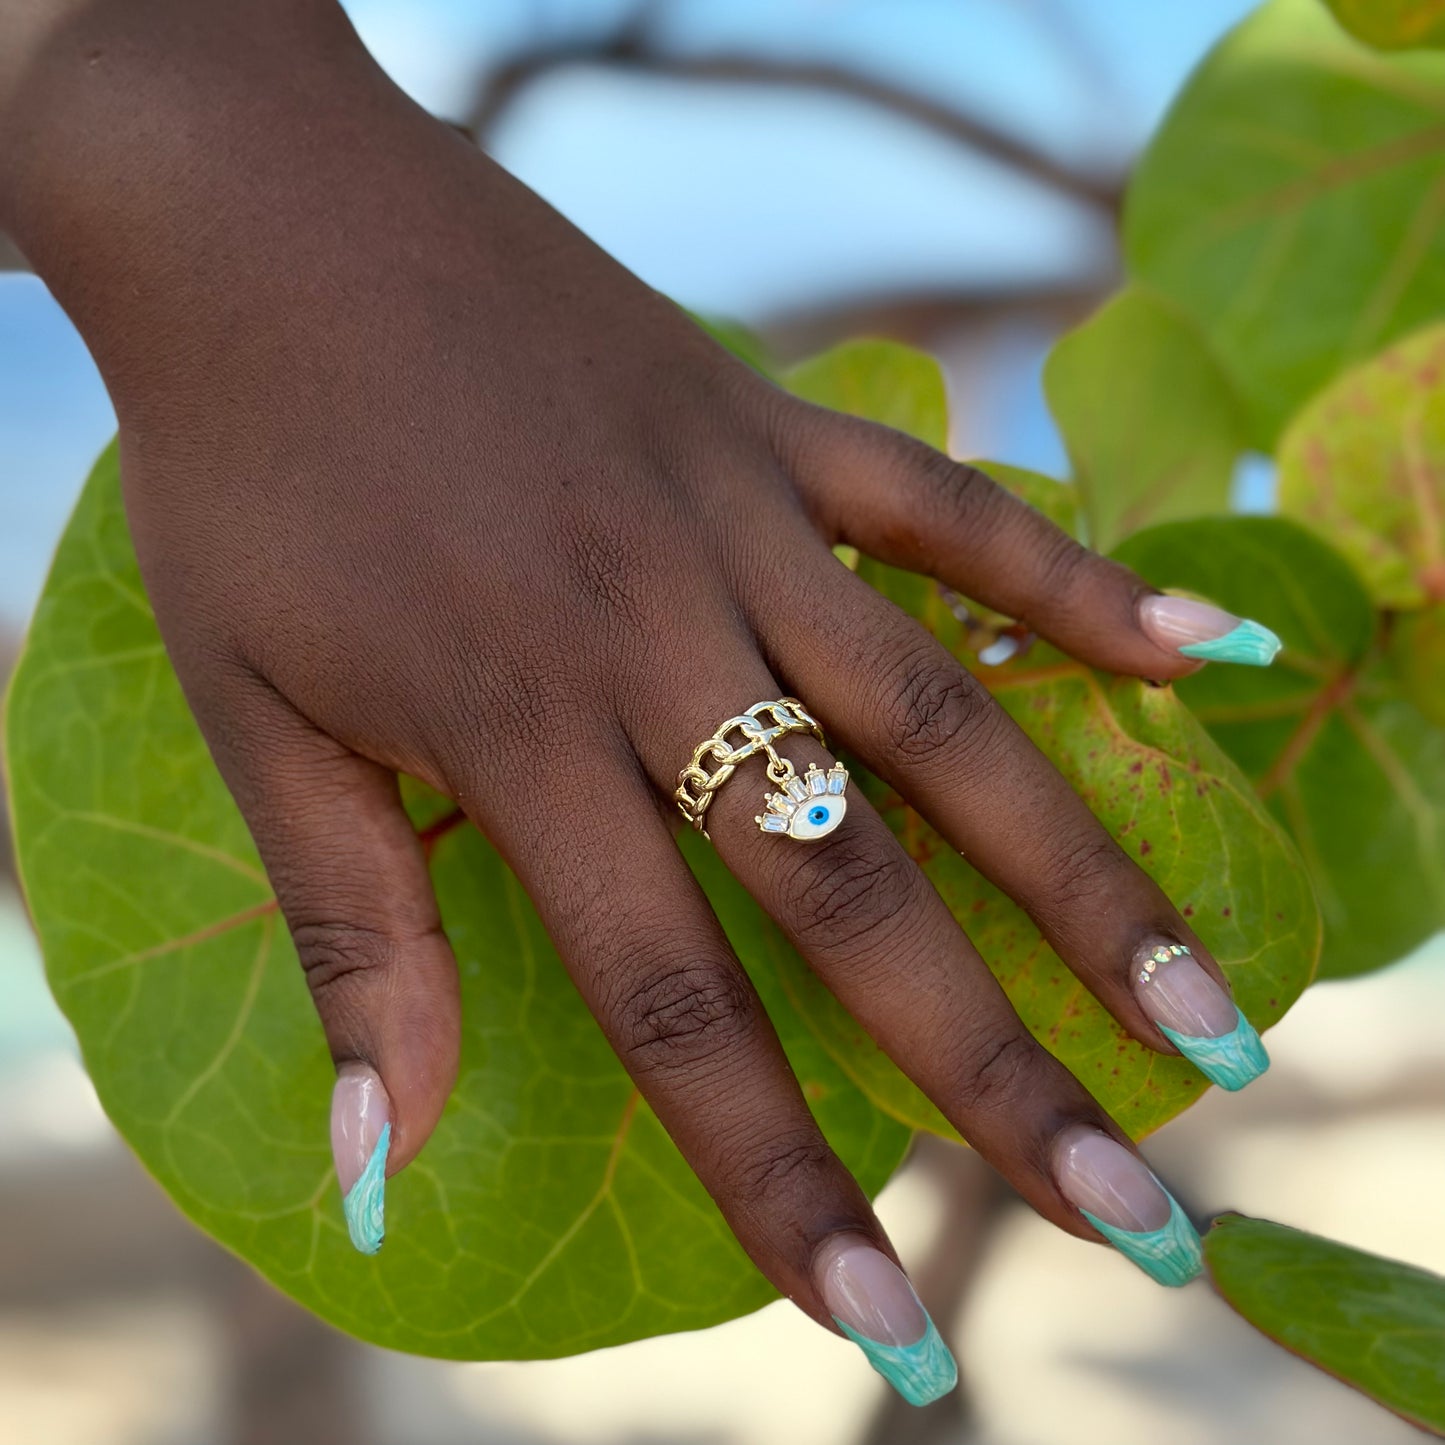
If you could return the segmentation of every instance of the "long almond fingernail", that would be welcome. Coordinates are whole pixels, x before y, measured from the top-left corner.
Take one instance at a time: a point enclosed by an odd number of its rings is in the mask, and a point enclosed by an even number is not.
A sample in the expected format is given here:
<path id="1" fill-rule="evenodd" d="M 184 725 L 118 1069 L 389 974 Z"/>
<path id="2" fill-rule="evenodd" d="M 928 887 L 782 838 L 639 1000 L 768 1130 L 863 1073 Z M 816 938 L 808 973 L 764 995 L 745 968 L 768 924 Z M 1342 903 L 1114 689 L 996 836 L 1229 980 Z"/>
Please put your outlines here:
<path id="1" fill-rule="evenodd" d="M 1161 942 L 1144 947 L 1137 959 L 1132 981 L 1142 1008 L 1177 1049 L 1216 1085 L 1231 1091 L 1239 1090 L 1269 1069 L 1269 1057 L 1257 1031 L 1241 1011 L 1195 959 L 1187 945 Z"/>
<path id="2" fill-rule="evenodd" d="M 1180 1286 L 1192 1280 L 1202 1270 L 1202 1248 L 1198 1233 L 1179 1205 L 1138 1156 L 1111 1137 L 1088 1125 L 1078 1125 L 1062 1133 L 1055 1148 L 1054 1169 L 1060 1192 L 1117 1249 L 1162 1285 Z"/>
<path id="3" fill-rule="evenodd" d="M 1141 627 L 1156 644 L 1192 659 L 1268 666 L 1282 649 L 1281 639 L 1269 629 L 1251 619 L 1242 619 L 1209 604 L 1189 598 L 1153 593 L 1139 601 L 1138 612 Z"/>
<path id="4" fill-rule="evenodd" d="M 365 1064 L 353 1063 L 342 1067 L 332 1094 L 331 1139 L 337 1175 L 343 1197 L 343 1208 L 351 1241 L 359 1252 L 370 1255 L 378 1252 L 384 1240 L 385 1170 L 391 1135 L 390 1099 L 376 1072 Z"/>
<path id="5" fill-rule="evenodd" d="M 814 1263 L 814 1281 L 823 1300 L 844 1335 L 858 1345 L 873 1366 L 905 1400 L 914 1405 L 926 1405 L 952 1391 L 958 1380 L 957 1365 L 904 1272 L 862 1235 L 844 1234 L 832 1237 L 822 1246 Z"/>

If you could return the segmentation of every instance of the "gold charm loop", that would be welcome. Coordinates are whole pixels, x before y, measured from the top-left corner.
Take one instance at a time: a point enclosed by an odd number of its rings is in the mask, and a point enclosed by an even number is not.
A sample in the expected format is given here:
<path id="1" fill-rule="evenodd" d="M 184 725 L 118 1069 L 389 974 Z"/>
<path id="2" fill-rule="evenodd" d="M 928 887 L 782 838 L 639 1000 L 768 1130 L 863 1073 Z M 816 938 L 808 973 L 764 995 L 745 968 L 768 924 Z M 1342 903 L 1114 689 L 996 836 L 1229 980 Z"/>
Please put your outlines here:
<path id="1" fill-rule="evenodd" d="M 780 790 L 766 797 L 766 811 L 755 819 L 762 831 L 809 841 L 823 836 L 839 825 L 846 810 L 847 771 L 838 763 L 825 772 L 813 763 L 801 778 L 790 760 L 779 754 L 774 743 L 790 733 L 810 733 L 827 746 L 821 727 L 795 697 L 757 703 L 744 713 L 729 719 L 695 749 L 691 763 L 680 771 L 674 797 L 682 814 L 693 827 L 706 836 L 705 815 L 715 793 L 746 759 L 760 753 L 765 756 L 767 777 Z"/>

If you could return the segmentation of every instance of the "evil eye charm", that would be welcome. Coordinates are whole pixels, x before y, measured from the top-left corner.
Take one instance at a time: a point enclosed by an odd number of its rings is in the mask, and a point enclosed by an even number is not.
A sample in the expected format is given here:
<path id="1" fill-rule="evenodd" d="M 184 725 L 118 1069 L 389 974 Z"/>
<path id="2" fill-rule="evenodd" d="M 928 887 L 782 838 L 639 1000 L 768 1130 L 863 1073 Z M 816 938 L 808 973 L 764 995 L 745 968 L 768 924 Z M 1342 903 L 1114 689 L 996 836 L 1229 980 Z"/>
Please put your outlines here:
<path id="1" fill-rule="evenodd" d="M 825 772 L 813 763 L 803 776 L 790 778 L 783 786 L 783 791 L 769 795 L 766 800 L 766 812 L 755 819 L 762 832 L 785 834 L 795 839 L 808 841 L 818 839 L 833 831 L 841 822 L 846 812 L 847 801 L 845 794 L 849 774 L 840 763 Z"/>

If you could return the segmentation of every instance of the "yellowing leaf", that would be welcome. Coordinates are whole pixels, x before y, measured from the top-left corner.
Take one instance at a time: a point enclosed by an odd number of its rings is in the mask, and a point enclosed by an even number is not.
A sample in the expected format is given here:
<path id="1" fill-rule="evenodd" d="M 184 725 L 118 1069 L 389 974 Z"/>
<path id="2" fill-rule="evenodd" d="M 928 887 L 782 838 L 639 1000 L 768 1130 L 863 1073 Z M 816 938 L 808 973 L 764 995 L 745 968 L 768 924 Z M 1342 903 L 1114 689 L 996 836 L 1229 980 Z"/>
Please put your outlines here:
<path id="1" fill-rule="evenodd" d="M 1445 601 L 1445 326 L 1433 326 L 1411 336 L 1336 380 L 1301 412 L 1286 432 L 1280 450 L 1279 500 L 1282 511 L 1299 519 L 1339 548 L 1354 563 L 1378 604 L 1393 608 L 1415 608 Z"/>
<path id="2" fill-rule="evenodd" d="M 1210 665 L 1175 685 L 1178 693 L 1247 775 L 1295 840 L 1314 884 L 1326 925 L 1321 974 L 1334 977 L 1376 969 L 1399 959 L 1445 925 L 1445 732 L 1413 707 L 1383 653 L 1385 633 L 1359 579 L 1341 556 L 1297 524 L 1281 518 L 1236 517 L 1155 527 L 1126 541 L 1115 555 L 1158 586 L 1185 588 L 1241 616 L 1256 617 L 1280 635 L 1285 650 L 1270 669 Z"/>
<path id="3" fill-rule="evenodd" d="M 864 559 L 859 574 L 916 617 L 973 669 L 1135 859 L 1155 877 L 1223 965 L 1246 1012 L 1262 1027 L 1279 1019 L 1313 976 L 1320 940 L 1318 912 L 1300 860 L 1239 772 L 1172 692 L 1131 679 L 1107 678 L 1040 645 L 1005 667 L 983 668 L 968 653 L 966 632 L 935 582 Z M 1181 1059 L 1157 1055 L 1131 1040 L 1045 945 L 1029 918 L 942 841 L 897 795 L 864 779 L 873 799 L 981 951 L 1034 1034 L 1076 1074 L 1121 1124 L 1138 1138 L 1187 1107 L 1205 1087 L 1196 1071 Z M 934 1110 L 882 1055 L 866 1051 L 859 1028 L 818 984 L 795 983 L 803 1011 L 840 1063 L 880 1106 L 922 1128 L 944 1128 Z"/>

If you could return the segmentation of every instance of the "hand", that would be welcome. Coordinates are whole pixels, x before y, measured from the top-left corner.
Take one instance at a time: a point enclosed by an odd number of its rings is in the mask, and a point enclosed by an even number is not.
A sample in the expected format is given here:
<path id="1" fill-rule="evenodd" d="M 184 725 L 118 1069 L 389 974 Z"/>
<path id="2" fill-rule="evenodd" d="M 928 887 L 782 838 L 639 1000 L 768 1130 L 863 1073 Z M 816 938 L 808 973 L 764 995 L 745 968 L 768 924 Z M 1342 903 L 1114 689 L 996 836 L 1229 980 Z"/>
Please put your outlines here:
<path id="1" fill-rule="evenodd" d="M 1236 618 L 1155 593 L 1129 571 L 1089 553 L 983 476 L 894 433 L 791 400 L 732 358 L 463 139 L 409 105 L 369 63 L 336 16 L 318 5 L 298 18 L 280 71 L 269 43 L 206 19 L 143 107 L 108 111 L 148 62 L 99 42 L 100 72 L 60 122 L 60 153 L 100 159 L 87 186 L 66 183 L 60 162 L 16 188 L 17 233 L 91 341 L 118 407 L 128 514 L 158 619 L 196 715 L 254 834 L 292 932 L 338 1067 L 334 1139 L 358 1244 L 375 1248 L 362 1205 L 425 1144 L 454 1082 L 459 1034 L 456 970 L 394 774 L 408 772 L 456 799 L 515 869 L 620 1058 L 762 1271 L 821 1324 L 834 1317 L 907 1394 L 923 1401 L 951 1385 L 951 1365 L 865 1198 L 820 1134 L 751 987 L 676 847 L 672 788 L 697 743 L 752 702 L 793 695 L 1030 914 L 1057 954 L 1135 1038 L 1165 1053 L 1180 1047 L 1234 1088 L 1265 1067 L 1262 1049 L 1199 938 L 979 684 L 932 638 L 834 559 L 834 542 L 941 579 L 1095 666 L 1166 680 L 1252 635 Z M 813 845 L 762 834 L 753 821 L 764 779 L 758 763 L 718 792 L 706 819 L 718 852 L 836 995 L 972 1144 L 1048 1219 L 1082 1238 L 1102 1233 L 1168 1284 L 1199 1269 L 1194 1229 L 1087 1091 L 1030 1036 L 969 940 L 877 814 L 855 790 L 842 825 Z M 816 740 L 792 737 L 781 747 L 799 769 L 832 759 Z"/>

